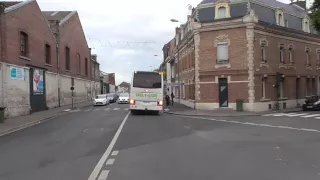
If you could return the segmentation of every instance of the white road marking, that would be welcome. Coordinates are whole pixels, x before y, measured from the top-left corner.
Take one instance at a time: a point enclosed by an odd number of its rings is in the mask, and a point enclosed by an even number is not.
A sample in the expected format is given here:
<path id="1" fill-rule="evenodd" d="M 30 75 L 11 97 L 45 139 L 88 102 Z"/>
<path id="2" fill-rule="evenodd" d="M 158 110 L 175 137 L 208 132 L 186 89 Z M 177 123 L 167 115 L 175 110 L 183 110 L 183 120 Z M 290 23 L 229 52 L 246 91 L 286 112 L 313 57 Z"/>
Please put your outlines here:
<path id="1" fill-rule="evenodd" d="M 118 155 L 119 151 L 113 151 L 111 155 L 111 156 L 115 156 Z"/>
<path id="2" fill-rule="evenodd" d="M 97 179 L 100 180 L 106 180 L 108 176 L 109 172 L 109 170 L 103 170 L 100 174 L 99 178 Z"/>
<path id="3" fill-rule="evenodd" d="M 105 112 L 106 111 L 110 110 L 110 108 L 105 108 Z"/>
<path id="4" fill-rule="evenodd" d="M 97 111 L 101 109 L 99 108 L 98 108 L 92 111 Z"/>
<path id="5" fill-rule="evenodd" d="M 119 110 L 121 108 L 115 108 L 112 110 Z"/>
<path id="6" fill-rule="evenodd" d="M 232 123 L 236 124 L 247 125 L 253 126 L 264 127 L 274 128 L 283 129 L 296 130 L 300 131 L 313 132 L 320 133 L 320 130 L 314 129 L 298 128 L 291 127 L 287 126 L 278 126 L 263 124 L 259 124 L 247 122 L 233 121 L 217 120 L 209 118 L 201 117 L 193 117 L 189 116 L 175 115 L 177 116 L 189 118 L 200 119 L 215 121 L 220 122 Z"/>
<path id="7" fill-rule="evenodd" d="M 124 126 L 124 125 L 128 118 L 130 114 L 130 111 L 129 111 L 122 122 L 113 138 L 107 149 L 95 167 L 92 172 L 88 179 L 89 180 L 95 180 L 97 177 L 104 164 L 104 163 L 108 158 L 122 130 Z"/>
<path id="8" fill-rule="evenodd" d="M 71 111 L 71 109 L 66 109 L 63 111 L 67 112 Z"/>
<path id="9" fill-rule="evenodd" d="M 305 116 L 300 116 L 305 118 L 312 117 L 320 116 L 320 114 L 313 114 Z"/>
<path id="10" fill-rule="evenodd" d="M 295 113 L 288 113 L 290 114 L 285 114 L 285 116 L 292 117 L 300 116 L 307 115 L 309 114 L 305 113 L 299 114 Z"/>
<path id="11" fill-rule="evenodd" d="M 112 165 L 114 163 L 115 159 L 108 159 L 106 163 L 106 165 Z"/>
<path id="12" fill-rule="evenodd" d="M 91 111 L 93 109 L 88 109 L 83 112 L 86 112 Z"/>

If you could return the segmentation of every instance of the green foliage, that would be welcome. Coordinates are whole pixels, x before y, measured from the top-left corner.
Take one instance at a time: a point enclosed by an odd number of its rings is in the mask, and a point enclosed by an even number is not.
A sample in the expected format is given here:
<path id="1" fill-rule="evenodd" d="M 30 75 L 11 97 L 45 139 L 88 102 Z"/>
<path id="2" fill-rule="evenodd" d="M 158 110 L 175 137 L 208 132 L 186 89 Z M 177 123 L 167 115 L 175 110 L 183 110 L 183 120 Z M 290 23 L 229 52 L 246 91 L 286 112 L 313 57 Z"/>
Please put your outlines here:
<path id="1" fill-rule="evenodd" d="M 314 0 L 314 1 L 310 9 L 309 10 L 311 11 L 310 16 L 312 24 L 317 31 L 320 31 L 320 0 Z"/>

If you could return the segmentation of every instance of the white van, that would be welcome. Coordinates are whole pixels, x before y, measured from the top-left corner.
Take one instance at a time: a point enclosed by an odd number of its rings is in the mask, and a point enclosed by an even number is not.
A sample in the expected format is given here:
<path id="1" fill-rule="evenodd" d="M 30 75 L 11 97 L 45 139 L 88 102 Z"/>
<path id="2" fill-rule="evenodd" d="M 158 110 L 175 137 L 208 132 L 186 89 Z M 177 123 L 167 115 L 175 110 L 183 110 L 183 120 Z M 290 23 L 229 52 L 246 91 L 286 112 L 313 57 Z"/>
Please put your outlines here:
<path id="1" fill-rule="evenodd" d="M 163 74 L 158 72 L 140 71 L 135 71 L 133 74 L 131 82 L 130 95 L 130 110 L 132 114 L 134 114 L 138 111 L 153 111 L 158 113 L 158 114 L 163 111 Z"/>

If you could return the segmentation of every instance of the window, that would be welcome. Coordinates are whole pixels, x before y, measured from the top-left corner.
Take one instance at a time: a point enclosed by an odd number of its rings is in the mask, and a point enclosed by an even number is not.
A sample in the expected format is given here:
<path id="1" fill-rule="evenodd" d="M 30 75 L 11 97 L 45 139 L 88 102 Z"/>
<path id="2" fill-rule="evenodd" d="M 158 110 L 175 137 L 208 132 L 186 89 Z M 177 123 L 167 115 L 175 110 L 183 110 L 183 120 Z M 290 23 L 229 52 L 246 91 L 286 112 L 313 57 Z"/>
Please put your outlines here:
<path id="1" fill-rule="evenodd" d="M 310 28 L 309 19 L 305 18 L 303 20 L 303 25 L 302 23 L 303 27 L 302 27 L 304 32 L 306 32 L 310 33 Z"/>
<path id="2" fill-rule="evenodd" d="M 282 14 L 278 14 L 278 25 L 282 25 Z"/>
<path id="3" fill-rule="evenodd" d="M 262 99 L 266 99 L 266 79 L 264 76 L 262 79 L 262 93 L 261 91 L 262 95 Z"/>
<path id="4" fill-rule="evenodd" d="M 310 49 L 308 48 L 307 47 L 305 51 L 306 55 L 306 65 L 309 66 L 311 65 L 310 58 L 309 52 L 310 54 Z"/>
<path id="5" fill-rule="evenodd" d="M 284 98 L 284 80 L 285 79 L 281 78 L 279 84 L 279 98 Z"/>
<path id="6" fill-rule="evenodd" d="M 288 20 L 285 20 L 285 26 L 288 27 L 289 27 Z"/>
<path id="7" fill-rule="evenodd" d="M 20 32 L 20 55 L 26 57 L 27 57 L 28 53 L 28 35 L 24 32 Z"/>
<path id="8" fill-rule="evenodd" d="M 66 70 L 70 70 L 70 51 L 69 47 L 67 47 L 65 48 L 66 58 L 65 56 L 66 60 L 65 62 L 66 64 Z"/>
<path id="9" fill-rule="evenodd" d="M 45 63 L 47 64 L 51 64 L 51 49 L 50 45 L 46 44 L 45 47 Z"/>
<path id="10" fill-rule="evenodd" d="M 159 73 L 153 72 L 137 72 L 134 74 L 133 81 L 133 87 L 142 88 L 161 88 L 162 81 L 161 80 L 161 75 Z"/>
<path id="11" fill-rule="evenodd" d="M 89 59 L 85 58 L 85 75 L 88 75 L 88 60 Z"/>
<path id="12" fill-rule="evenodd" d="M 319 67 L 320 65 L 320 50 L 318 50 L 317 53 L 317 63 Z"/>
<path id="13" fill-rule="evenodd" d="M 217 62 L 219 64 L 225 64 L 229 62 L 228 55 L 228 44 L 226 43 L 219 43 L 221 44 L 217 44 L 217 59 L 218 57 Z"/>
<path id="14" fill-rule="evenodd" d="M 294 63 L 293 58 L 293 46 L 289 46 L 289 63 L 292 64 Z"/>
<path id="15" fill-rule="evenodd" d="M 77 53 L 77 71 L 79 75 L 81 71 L 81 58 L 79 53 Z"/>
<path id="16" fill-rule="evenodd" d="M 280 45 L 280 63 L 285 63 L 284 60 L 284 46 L 282 45 Z"/>
<path id="17" fill-rule="evenodd" d="M 266 47 L 265 46 L 261 46 L 261 52 L 262 58 L 262 62 L 265 63 L 267 62 L 266 57 Z"/>
<path id="18" fill-rule="evenodd" d="M 219 7 L 218 10 L 218 18 L 217 16 L 218 19 L 225 18 L 226 18 L 226 8 L 224 7 Z"/>

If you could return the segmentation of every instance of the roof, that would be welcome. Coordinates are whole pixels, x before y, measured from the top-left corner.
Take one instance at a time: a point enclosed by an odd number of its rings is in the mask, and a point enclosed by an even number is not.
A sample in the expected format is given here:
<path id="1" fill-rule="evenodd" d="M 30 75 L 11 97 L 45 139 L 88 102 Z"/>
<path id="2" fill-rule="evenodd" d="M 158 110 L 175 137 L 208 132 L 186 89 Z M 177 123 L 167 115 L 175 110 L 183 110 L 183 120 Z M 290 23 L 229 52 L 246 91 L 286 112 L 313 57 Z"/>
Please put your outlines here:
<path id="1" fill-rule="evenodd" d="M 22 1 L 1 1 L 0 3 L 2 3 L 5 7 L 5 8 L 18 4 L 24 2 Z"/>
<path id="2" fill-rule="evenodd" d="M 5 13 L 7 13 L 14 10 L 18 9 L 32 2 L 34 2 L 37 0 L 27 0 L 25 1 L 2 1 L 1 3 L 5 5 L 6 6 L 5 11 Z"/>
<path id="3" fill-rule="evenodd" d="M 61 25 L 69 19 L 75 14 L 78 12 L 76 11 L 42 11 L 42 12 L 47 20 L 52 21 L 52 20 L 56 21 L 60 21 L 59 25 Z"/>
<path id="4" fill-rule="evenodd" d="M 285 12 L 297 15 L 298 16 L 302 17 L 306 15 L 306 11 L 300 8 L 298 8 L 293 5 L 280 2 L 277 0 L 229 0 L 230 3 L 237 2 L 247 2 L 258 3 L 263 4 L 269 6 L 273 8 L 283 8 Z M 200 3 L 200 7 L 202 5 L 206 5 L 213 4 L 222 0 L 204 0 Z"/>

